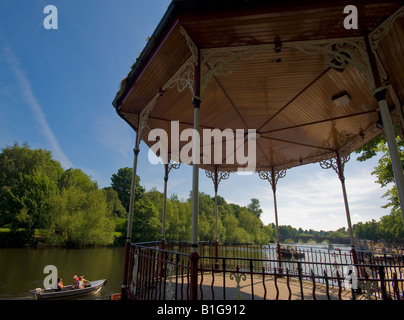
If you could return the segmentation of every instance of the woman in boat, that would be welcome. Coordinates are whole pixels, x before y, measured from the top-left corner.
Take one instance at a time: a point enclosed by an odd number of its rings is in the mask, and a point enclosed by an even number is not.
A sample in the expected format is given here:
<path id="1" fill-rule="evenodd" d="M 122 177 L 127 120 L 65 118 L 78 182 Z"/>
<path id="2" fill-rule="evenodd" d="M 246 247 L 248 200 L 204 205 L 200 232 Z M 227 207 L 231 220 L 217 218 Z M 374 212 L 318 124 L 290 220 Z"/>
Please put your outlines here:
<path id="1" fill-rule="evenodd" d="M 62 279 L 63 278 L 58 278 L 57 286 L 57 290 L 62 290 L 66 288 L 63 284 Z"/>
<path id="2" fill-rule="evenodd" d="M 76 274 L 73 278 L 75 280 L 75 284 L 73 286 L 74 289 L 80 289 L 84 288 L 82 281 L 81 283 L 79 276 L 78 278 Z"/>

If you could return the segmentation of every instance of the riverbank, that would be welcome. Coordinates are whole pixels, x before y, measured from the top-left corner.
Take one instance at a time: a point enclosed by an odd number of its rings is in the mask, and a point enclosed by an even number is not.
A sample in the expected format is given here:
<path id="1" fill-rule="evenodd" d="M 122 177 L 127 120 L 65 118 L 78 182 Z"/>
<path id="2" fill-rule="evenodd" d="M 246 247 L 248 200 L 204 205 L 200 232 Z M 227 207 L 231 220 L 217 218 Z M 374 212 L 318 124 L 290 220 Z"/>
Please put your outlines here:
<path id="1" fill-rule="evenodd" d="M 123 247 L 124 245 L 125 238 L 121 232 L 114 232 L 114 238 L 112 243 L 108 245 L 90 246 L 92 245 L 81 245 L 73 243 L 58 243 L 47 240 L 43 235 L 42 230 L 36 228 L 35 232 L 34 237 L 29 239 L 29 241 L 26 240 L 26 235 L 24 229 L 19 229 L 15 231 L 11 231 L 10 228 L 0 228 L 0 248 L 49 248 L 53 247 L 68 248 L 83 248 L 106 247 Z"/>

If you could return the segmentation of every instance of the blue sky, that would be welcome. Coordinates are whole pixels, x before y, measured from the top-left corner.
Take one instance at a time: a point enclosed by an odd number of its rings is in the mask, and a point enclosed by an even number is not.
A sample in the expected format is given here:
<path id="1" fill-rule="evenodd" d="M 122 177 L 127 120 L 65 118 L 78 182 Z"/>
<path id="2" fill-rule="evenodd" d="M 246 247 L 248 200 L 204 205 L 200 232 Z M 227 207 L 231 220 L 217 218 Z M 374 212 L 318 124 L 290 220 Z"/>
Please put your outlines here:
<path id="1" fill-rule="evenodd" d="M 66 168 L 73 167 L 81 169 L 97 181 L 100 187 L 110 186 L 110 176 L 122 167 L 132 166 L 135 135 L 128 125 L 115 113 L 112 103 L 121 81 L 127 74 L 166 10 L 170 0 L 0 0 L 0 149 L 10 144 L 27 142 L 32 148 L 42 148 L 52 151 L 53 156 Z M 279 181 L 277 194 L 279 218 L 279 223 L 305 229 L 332 230 L 347 226 L 341 187 L 336 173 L 331 170 L 323 170 L 318 163 L 288 170 L 286 177 Z M 374 159 L 365 163 L 358 163 L 354 155 L 346 165 L 346 184 L 353 223 L 378 219 L 390 211 L 380 208 L 387 201 L 381 198 L 385 191 L 379 187 L 371 173 L 378 160 Z M 223 180 L 219 187 L 219 194 L 229 202 L 247 205 L 251 198 L 258 198 L 264 211 L 262 219 L 265 224 L 274 222 L 273 198 L 269 183 L 259 179 L 258 175 L 244 176 L 232 174 L 228 180 Z M 138 170 L 142 185 L 149 189 L 156 186 L 158 190 L 163 191 L 163 166 L 149 164 L 147 147 L 142 142 Z M 192 182 L 191 167 L 184 165 L 179 169 L 171 171 L 167 193 L 177 193 L 180 199 L 188 196 Z M 46 30 L 42 24 L 47 15 L 42 11 L 50 3 L 58 8 L 58 30 Z M 213 183 L 200 170 L 200 191 L 213 195 Z"/>

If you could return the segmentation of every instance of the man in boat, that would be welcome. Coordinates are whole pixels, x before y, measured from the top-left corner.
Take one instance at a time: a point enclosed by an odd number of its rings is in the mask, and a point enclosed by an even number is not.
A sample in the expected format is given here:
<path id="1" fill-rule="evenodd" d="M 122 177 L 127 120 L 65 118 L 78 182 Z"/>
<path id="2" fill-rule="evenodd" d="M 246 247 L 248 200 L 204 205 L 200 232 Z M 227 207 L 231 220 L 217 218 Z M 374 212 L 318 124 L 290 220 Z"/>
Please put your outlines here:
<path id="1" fill-rule="evenodd" d="M 57 281 L 57 290 L 62 290 L 66 288 L 63 284 L 62 279 L 63 278 L 58 278 Z"/>

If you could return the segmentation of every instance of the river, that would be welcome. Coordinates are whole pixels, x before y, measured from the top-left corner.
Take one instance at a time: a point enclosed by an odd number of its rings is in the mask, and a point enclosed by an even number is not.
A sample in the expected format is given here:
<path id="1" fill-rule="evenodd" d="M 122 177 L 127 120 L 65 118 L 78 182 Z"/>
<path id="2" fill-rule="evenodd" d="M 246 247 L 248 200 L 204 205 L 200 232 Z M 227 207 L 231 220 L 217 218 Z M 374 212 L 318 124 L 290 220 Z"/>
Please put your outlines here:
<path id="1" fill-rule="evenodd" d="M 35 288 L 44 287 L 44 279 L 50 273 L 43 273 L 45 266 L 49 265 L 53 265 L 57 268 L 58 276 L 62 278 L 64 285 L 68 285 L 73 284 L 73 275 L 83 274 L 87 280 L 91 280 L 107 279 L 107 283 L 96 296 L 86 296 L 86 299 L 92 298 L 103 299 L 109 298 L 114 293 L 119 293 L 121 289 L 124 259 L 124 248 L 100 248 L 78 249 L 52 248 L 45 248 L 31 249 L 24 248 L 20 249 L 0 249 L 0 272 L 1 276 L 0 285 L 0 300 L 17 299 L 34 299 L 29 291 Z"/>

